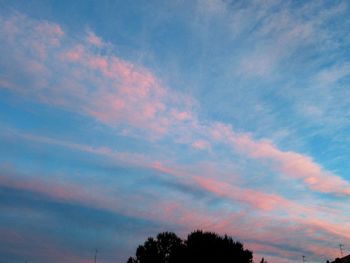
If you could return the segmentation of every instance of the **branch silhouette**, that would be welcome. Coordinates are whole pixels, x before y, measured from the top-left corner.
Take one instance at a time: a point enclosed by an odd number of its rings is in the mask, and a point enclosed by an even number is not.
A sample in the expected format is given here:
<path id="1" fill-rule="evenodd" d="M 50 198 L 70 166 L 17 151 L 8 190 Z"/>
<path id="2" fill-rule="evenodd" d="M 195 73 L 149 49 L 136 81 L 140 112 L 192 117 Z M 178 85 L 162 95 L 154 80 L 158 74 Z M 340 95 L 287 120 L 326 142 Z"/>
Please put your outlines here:
<path id="1" fill-rule="evenodd" d="M 245 248 L 241 242 L 235 241 L 230 237 L 226 235 L 222 236 L 212 232 L 205 232 L 198 230 L 189 234 L 185 240 L 183 240 L 174 233 L 168 232 L 159 233 L 156 238 L 150 237 L 141 245 L 137 248 L 135 257 L 130 257 L 126 263 L 205 263 L 209 262 L 232 263 L 253 263 L 253 253 Z M 266 262 L 263 258 L 261 262 L 266 263 Z"/>

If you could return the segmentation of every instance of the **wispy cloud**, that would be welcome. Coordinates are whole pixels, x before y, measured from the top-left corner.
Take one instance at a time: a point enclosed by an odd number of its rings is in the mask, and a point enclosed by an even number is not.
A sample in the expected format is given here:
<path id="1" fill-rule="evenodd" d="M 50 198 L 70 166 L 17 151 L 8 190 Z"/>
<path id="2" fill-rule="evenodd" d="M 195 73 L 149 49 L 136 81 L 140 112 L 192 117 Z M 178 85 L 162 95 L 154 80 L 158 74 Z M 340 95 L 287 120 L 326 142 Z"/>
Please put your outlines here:
<path id="1" fill-rule="evenodd" d="M 254 132 L 265 127 L 253 129 L 232 125 L 232 119 L 208 117 L 203 109 L 202 100 L 177 89 L 165 81 L 158 71 L 129 59 L 111 43 L 106 41 L 91 29 L 74 34 L 69 29 L 57 23 L 33 19 L 18 13 L 0 16 L 0 50 L 4 57 L 0 63 L 0 91 L 13 96 L 24 102 L 29 101 L 93 121 L 88 128 L 97 127 L 123 145 L 130 143 L 134 148 L 124 152 L 99 141 L 100 131 L 86 142 L 65 139 L 58 133 L 54 136 L 45 135 L 44 128 L 28 132 L 21 129 L 1 129 L 0 138 L 4 145 L 20 145 L 30 152 L 41 151 L 49 154 L 60 148 L 81 158 L 97 156 L 109 163 L 140 169 L 138 174 L 129 179 L 128 172 L 108 173 L 108 185 L 96 175 L 93 184 L 74 176 L 73 165 L 64 163 L 72 174 L 61 181 L 38 174 L 31 176 L 4 169 L 0 177 L 0 187 L 22 192 L 30 192 L 42 197 L 69 204 L 77 204 L 154 222 L 163 226 L 171 224 L 184 232 L 197 228 L 226 232 L 240 238 L 261 255 L 272 254 L 272 262 L 290 262 L 306 250 L 314 258 L 335 254 L 335 249 L 329 248 L 334 240 L 341 239 L 349 245 L 350 235 L 347 220 L 349 205 L 339 205 L 339 200 L 346 200 L 350 194 L 350 184 L 345 175 L 331 170 L 308 151 L 273 141 L 275 136 L 283 130 L 286 138 L 290 136 L 290 126 L 277 127 L 276 133 L 271 133 L 274 124 L 263 135 Z M 203 23 L 226 23 L 227 37 L 248 45 L 229 59 L 230 65 L 225 65 L 225 71 L 217 70 L 222 75 L 230 75 L 222 83 L 237 83 L 236 92 L 251 85 L 253 79 L 276 86 L 273 80 L 283 82 L 283 70 L 298 71 L 293 67 L 295 60 L 302 59 L 297 53 L 302 49 L 307 49 L 319 42 L 328 44 L 324 48 L 334 48 L 329 41 L 327 23 L 329 19 L 346 11 L 347 6 L 341 3 L 321 12 L 316 2 L 298 6 L 278 1 L 254 2 L 249 5 L 239 2 L 230 4 L 220 1 L 207 1 L 194 4 L 195 16 L 189 25 L 205 39 Z M 232 105 L 242 111 L 253 106 L 251 111 L 240 115 L 237 119 L 247 119 L 259 111 L 274 118 L 290 119 L 295 123 L 301 123 L 305 118 L 324 119 L 340 94 L 347 94 L 342 88 L 340 93 L 327 90 L 327 87 L 339 87 L 348 76 L 348 62 L 319 69 L 322 59 L 316 61 L 307 88 L 293 88 L 290 99 L 281 95 L 287 88 L 266 87 L 252 96 L 248 87 L 240 105 Z M 259 96 L 268 89 L 271 95 L 285 100 L 271 103 Z M 304 94 L 317 93 L 319 101 L 310 100 Z M 285 102 L 290 102 L 287 110 L 280 106 Z M 285 113 L 276 112 L 278 106 Z M 225 100 L 218 98 L 218 105 Z M 23 140 L 31 143 L 22 145 Z M 346 105 L 343 97 L 341 105 Z"/>
<path id="2" fill-rule="evenodd" d="M 16 41 L 23 38 L 22 42 L 28 43 L 25 47 L 18 47 L 17 52 L 11 55 L 18 61 L 18 66 L 25 71 L 30 69 L 30 78 L 34 79 L 36 83 L 42 83 L 42 87 L 35 85 L 29 89 L 22 84 L 16 84 L 16 80 L 6 73 L 4 80 L 18 86 L 18 92 L 39 100 L 86 114 L 95 118 L 105 124 L 121 128 L 136 128 L 148 133 L 151 137 L 163 135 L 182 136 L 182 131 L 189 136 L 190 142 L 194 148 L 204 149 L 217 141 L 231 144 L 235 150 L 252 158 L 262 160 L 272 160 L 272 169 L 292 178 L 300 179 L 313 190 L 322 192 L 349 195 L 350 191 L 350 186 L 348 182 L 340 177 L 324 170 L 308 156 L 299 153 L 282 151 L 268 141 L 256 141 L 250 135 L 237 133 L 228 125 L 221 123 L 209 123 L 196 118 L 197 113 L 192 110 L 194 99 L 164 86 L 159 79 L 146 69 L 123 60 L 114 55 L 104 56 L 97 53 L 83 42 L 73 43 L 67 35 L 63 40 L 64 33 L 60 26 L 46 22 L 34 21 L 18 15 L 8 18 L 3 18 L 3 23 L 17 30 L 6 30 L 2 33 L 2 37 L 7 46 L 16 45 L 11 38 L 13 32 L 17 32 Z M 25 66 L 30 59 L 26 54 L 33 54 L 33 61 L 41 61 L 39 69 Z M 53 37 L 46 38 L 44 44 L 30 38 L 35 35 L 42 40 L 46 34 Z M 47 53 L 46 49 L 50 49 L 50 58 L 42 55 Z M 55 73 L 61 72 L 62 79 L 57 79 Z M 195 139 L 200 136 L 205 137 L 208 141 Z M 39 51 L 35 50 L 37 45 L 44 46 Z M 29 29 L 32 34 L 26 34 Z M 22 56 L 17 56 L 18 51 Z"/>

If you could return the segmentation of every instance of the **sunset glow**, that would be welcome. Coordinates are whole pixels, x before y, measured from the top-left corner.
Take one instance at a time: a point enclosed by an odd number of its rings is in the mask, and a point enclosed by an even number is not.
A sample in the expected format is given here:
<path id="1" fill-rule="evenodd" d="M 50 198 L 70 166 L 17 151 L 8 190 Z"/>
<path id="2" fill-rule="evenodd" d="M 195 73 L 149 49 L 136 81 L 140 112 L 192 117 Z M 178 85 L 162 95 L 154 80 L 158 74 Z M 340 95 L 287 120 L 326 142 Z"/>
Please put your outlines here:
<path id="1" fill-rule="evenodd" d="M 281 1 L 277 0 L 227 1 L 222 0 L 180 1 L 68 1 L 64 0 L 0 1 L 0 246 L 1 262 L 72 263 L 93 262 L 94 254 L 98 249 L 98 263 L 124 263 L 145 239 L 162 231 L 172 231 L 183 237 L 192 230 L 199 229 L 230 235 L 254 252 L 254 261 L 258 262 L 263 257 L 270 263 L 301 262 L 304 254 L 309 262 L 325 262 L 340 256 L 339 244 L 343 244 L 345 254 L 350 254 L 350 122 L 350 64 L 349 55 L 350 3 L 346 1 Z"/>

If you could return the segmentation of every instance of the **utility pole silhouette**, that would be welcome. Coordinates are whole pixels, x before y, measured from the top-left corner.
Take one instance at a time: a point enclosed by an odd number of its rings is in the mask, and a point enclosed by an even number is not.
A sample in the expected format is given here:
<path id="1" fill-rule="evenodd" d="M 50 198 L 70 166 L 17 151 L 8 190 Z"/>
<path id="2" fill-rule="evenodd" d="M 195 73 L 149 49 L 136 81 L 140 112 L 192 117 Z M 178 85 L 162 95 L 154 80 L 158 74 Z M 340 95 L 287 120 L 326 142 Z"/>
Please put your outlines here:
<path id="1" fill-rule="evenodd" d="M 344 253 L 343 252 L 343 244 L 339 244 L 340 254 L 342 258 L 343 256 Z"/>
<path id="2" fill-rule="evenodd" d="M 95 263 L 96 263 L 97 259 L 97 255 L 98 251 L 99 250 L 95 249 L 94 262 Z"/>
<path id="3" fill-rule="evenodd" d="M 302 262 L 305 263 L 306 262 L 306 258 L 304 254 L 302 257 Z"/>

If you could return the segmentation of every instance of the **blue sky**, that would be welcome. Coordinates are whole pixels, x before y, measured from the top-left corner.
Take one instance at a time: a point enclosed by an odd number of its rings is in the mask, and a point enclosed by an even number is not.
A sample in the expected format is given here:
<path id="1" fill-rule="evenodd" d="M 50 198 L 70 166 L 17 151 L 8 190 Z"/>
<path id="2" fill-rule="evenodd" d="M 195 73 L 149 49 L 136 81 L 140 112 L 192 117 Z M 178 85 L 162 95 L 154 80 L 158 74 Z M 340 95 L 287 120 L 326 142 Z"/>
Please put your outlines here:
<path id="1" fill-rule="evenodd" d="M 349 50 L 350 9 L 347 1 L 182 1 L 173 1 L 25 1 L 0 1 L 0 150 L 0 235 L 0 252 L 7 262 L 90 262 L 97 247 L 99 251 L 99 262 L 124 262 L 147 237 L 162 231 L 174 231 L 182 237 L 196 228 L 230 234 L 254 251 L 255 262 L 264 257 L 271 263 L 300 261 L 303 254 L 309 262 L 322 262 L 339 256 L 339 242 L 350 252 L 349 198 L 350 194 L 349 159 L 349 94 L 350 73 Z"/>

